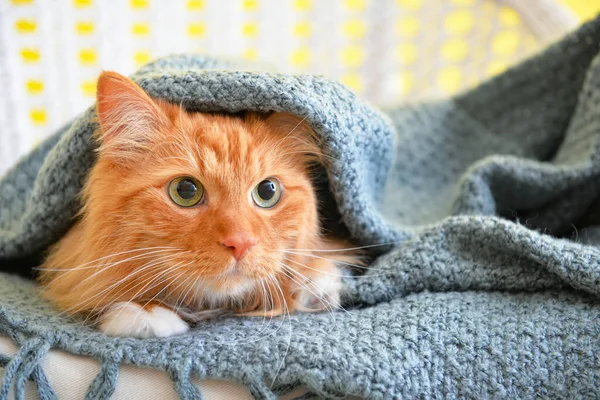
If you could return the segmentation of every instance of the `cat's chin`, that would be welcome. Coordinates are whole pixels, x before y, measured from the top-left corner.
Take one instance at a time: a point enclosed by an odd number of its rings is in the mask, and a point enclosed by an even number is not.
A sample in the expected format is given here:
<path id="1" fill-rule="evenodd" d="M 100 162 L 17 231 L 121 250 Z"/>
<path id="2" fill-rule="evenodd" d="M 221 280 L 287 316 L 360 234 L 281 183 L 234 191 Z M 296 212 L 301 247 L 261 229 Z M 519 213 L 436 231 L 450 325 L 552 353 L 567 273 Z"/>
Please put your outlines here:
<path id="1" fill-rule="evenodd" d="M 240 273 L 227 273 L 212 279 L 208 278 L 202 283 L 198 285 L 196 291 L 203 300 L 214 306 L 217 306 L 234 300 L 238 300 L 242 298 L 251 291 L 255 289 L 257 284 L 256 280 Z"/>

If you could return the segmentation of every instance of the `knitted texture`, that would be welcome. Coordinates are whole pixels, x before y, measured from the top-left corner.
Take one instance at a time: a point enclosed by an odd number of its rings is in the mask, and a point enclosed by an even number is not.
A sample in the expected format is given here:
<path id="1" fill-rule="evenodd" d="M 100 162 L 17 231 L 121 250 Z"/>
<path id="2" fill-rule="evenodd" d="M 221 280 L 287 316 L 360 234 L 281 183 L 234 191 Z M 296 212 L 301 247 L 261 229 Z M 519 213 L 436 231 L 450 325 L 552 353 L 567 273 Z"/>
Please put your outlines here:
<path id="1" fill-rule="evenodd" d="M 536 57 L 469 92 L 449 100 L 379 111 L 361 101 L 340 85 L 318 77 L 224 70 L 219 62 L 194 56 L 180 56 L 160 60 L 143 68 L 133 77 L 148 93 L 199 111 L 284 110 L 306 118 L 323 139 L 329 187 L 343 221 L 356 242 L 365 245 L 395 242 L 395 246 L 376 247 L 378 257 L 364 276 L 346 279 L 343 296 L 348 310 L 334 313 L 302 314 L 265 321 L 260 318 L 225 318 L 200 323 L 185 335 L 162 339 L 112 338 L 64 317 L 37 296 L 31 281 L 0 273 L 0 332 L 6 333 L 22 347 L 14 358 L 0 357 L 6 369 L 0 399 L 5 397 L 13 384 L 18 398 L 27 379 L 33 379 L 43 399 L 55 397 L 39 363 L 52 347 L 97 358 L 103 366 L 88 391 L 88 398 L 108 398 L 117 384 L 119 364 L 128 363 L 167 370 L 182 399 L 201 398 L 189 377 L 229 379 L 247 385 L 256 398 L 274 399 L 277 395 L 299 385 L 308 388 L 312 396 L 330 398 L 350 395 L 372 398 L 598 398 L 600 377 L 600 218 L 600 91 L 600 19 L 586 25 Z M 92 109 L 37 148 L 0 181 L 0 257 L 3 269 L 26 268 L 21 259 L 38 254 L 63 234 L 80 206 L 76 196 L 95 157 L 90 136 L 95 128 Z"/>

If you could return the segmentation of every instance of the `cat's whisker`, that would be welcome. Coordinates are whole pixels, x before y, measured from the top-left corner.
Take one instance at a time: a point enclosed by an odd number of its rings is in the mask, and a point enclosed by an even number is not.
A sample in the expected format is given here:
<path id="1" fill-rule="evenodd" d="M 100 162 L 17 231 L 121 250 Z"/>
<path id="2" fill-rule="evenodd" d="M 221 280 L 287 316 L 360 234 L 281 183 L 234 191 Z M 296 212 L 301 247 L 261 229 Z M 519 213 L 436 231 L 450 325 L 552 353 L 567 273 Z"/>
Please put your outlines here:
<path id="1" fill-rule="evenodd" d="M 181 276 L 185 275 L 189 271 L 184 270 L 175 277 L 171 277 L 167 276 L 169 283 L 166 287 L 160 290 L 150 301 L 152 301 L 158 297 L 163 291 L 167 290 L 167 294 L 170 291 L 175 291 L 185 284 L 190 278 L 187 278 L 183 280 L 175 287 L 171 289 L 171 285 L 178 281 Z M 193 261 L 184 264 L 178 267 L 173 269 L 166 275 L 170 275 L 171 273 L 184 268 L 192 264 Z M 146 290 L 148 291 L 158 285 L 152 285 L 154 286 Z"/>
<path id="2" fill-rule="evenodd" d="M 326 295 L 320 296 L 318 295 L 305 284 L 311 284 L 317 291 L 316 285 L 313 284 L 309 278 L 294 269 L 293 269 L 286 265 L 283 265 L 288 271 L 295 274 L 300 275 L 299 279 L 304 278 L 306 283 L 304 284 L 294 279 L 290 276 L 293 281 L 300 285 L 318 299 L 331 316 L 332 322 L 331 326 L 328 332 L 331 332 L 337 325 L 337 319 L 336 315 L 335 310 L 340 310 L 347 314 L 350 314 L 340 303 L 332 298 L 325 298 Z M 312 311 L 323 311 L 318 309 L 317 309 Z"/>
<path id="3" fill-rule="evenodd" d="M 90 269 L 97 268 L 98 264 L 89 266 L 96 262 L 115 257 L 121 255 L 139 251 L 157 250 L 143 254 L 144 255 L 170 251 L 179 250 L 178 248 L 174 247 L 147 247 L 149 248 L 134 249 L 120 252 L 101 257 L 90 261 L 75 267 L 70 268 L 66 269 L 64 268 L 60 269 L 46 268 L 45 267 L 39 268 L 33 268 L 37 270 L 68 273 L 71 272 L 84 269 Z M 136 256 L 131 257 L 138 257 L 143 255 L 134 255 Z M 129 259 L 123 260 L 128 261 Z"/>
<path id="4" fill-rule="evenodd" d="M 270 387 L 272 388 L 276 380 L 277 376 L 281 370 L 285 362 L 285 357 L 286 359 L 288 353 L 291 346 L 292 334 L 292 323 L 290 311 L 288 307 L 286 299 L 280 284 L 277 284 L 277 287 L 282 297 L 284 304 L 284 312 L 282 322 L 285 321 L 285 314 L 287 311 L 289 327 L 288 344 L 285 352 L 283 356 L 280 364 L 274 376 Z"/>
<path id="5" fill-rule="evenodd" d="M 266 306 L 267 302 L 265 301 L 263 304 L 263 310 L 266 310 L 263 314 L 263 320 L 258 330 L 251 335 L 239 340 L 227 341 L 217 341 L 213 343 L 228 345 L 234 345 L 232 346 L 248 343 L 253 343 L 261 341 L 277 333 L 282 326 L 281 324 L 274 332 L 267 333 L 265 336 L 261 336 L 262 332 L 265 332 L 269 327 L 275 315 L 267 313 Z M 263 292 L 265 288 L 264 281 L 260 280 L 263 290 Z M 269 314 L 269 319 L 266 325 L 265 324 L 267 314 Z M 270 285 L 266 285 L 269 291 L 271 292 Z M 258 339 L 252 340 L 252 339 L 258 336 Z M 266 297 L 266 292 L 262 295 Z M 272 277 L 268 276 L 268 280 Z M 272 294 L 270 298 L 272 299 Z"/>
<path id="6" fill-rule="evenodd" d="M 322 275 L 337 277 L 341 276 L 340 275 L 323 271 L 320 270 L 315 268 L 309 267 L 310 266 L 304 264 L 288 258 L 287 261 L 288 261 L 301 266 L 305 268 L 319 273 Z"/>
<path id="7" fill-rule="evenodd" d="M 95 300 L 96 297 L 102 295 L 104 292 L 104 296 L 100 299 L 96 301 L 96 305 L 90 309 L 85 318 L 81 323 L 84 325 L 95 315 L 101 314 L 113 305 L 117 301 L 111 301 L 104 305 L 103 300 L 112 292 L 110 291 L 116 287 L 116 285 L 111 285 L 111 287 L 105 289 L 100 293 L 92 298 L 83 300 L 64 310 L 57 315 L 61 316 L 67 314 L 75 314 L 81 311 L 81 305 L 90 300 Z M 124 288 L 113 297 L 118 298 L 118 295 L 124 291 Z M 134 288 L 138 286 L 137 284 Z"/>
<path id="8" fill-rule="evenodd" d="M 266 328 L 269 328 L 275 316 L 274 312 L 277 308 L 275 300 L 275 295 L 273 290 L 273 286 L 277 284 L 275 277 L 271 275 L 267 275 L 267 279 L 265 287 L 266 288 L 265 295 L 266 298 L 264 310 L 265 310 L 265 315 L 269 314 L 269 320 Z M 279 327 L 271 334 L 276 334 L 280 327 Z M 268 303 L 268 307 L 266 306 Z"/>
<path id="9" fill-rule="evenodd" d="M 367 270 L 371 268 L 367 267 L 363 266 L 365 265 L 360 265 L 347 262 L 341 260 L 328 258 L 304 252 L 287 251 L 286 253 L 296 255 L 309 257 L 323 260 L 332 262 L 338 264 L 349 266 L 359 269 L 363 269 Z"/>
<path id="10" fill-rule="evenodd" d="M 179 262 L 158 272 L 155 277 L 151 279 L 140 289 L 132 297 L 133 302 L 138 299 L 140 295 L 144 294 L 150 290 L 152 290 L 157 285 L 151 286 L 151 285 L 163 277 L 168 274 L 179 270 L 191 264 L 191 262 L 187 263 Z M 164 262 L 161 262 L 163 266 L 164 266 Z"/>
<path id="11" fill-rule="evenodd" d="M 126 302 L 126 306 L 122 307 L 119 311 L 114 317 L 116 319 L 127 306 L 133 302 L 139 302 L 139 296 L 146 293 L 150 290 L 162 283 L 162 282 L 157 283 L 153 285 L 152 284 L 167 274 L 181 269 L 185 267 L 191 263 L 184 264 L 180 262 L 158 273 L 154 278 L 147 282 L 145 286 L 140 289 L 136 294 L 132 296 L 130 300 Z M 167 287 L 173 282 L 170 280 L 168 285 L 164 286 Z M 150 301 L 154 300 L 154 296 Z M 182 274 L 186 272 L 184 271 Z M 147 287 L 151 285 L 151 287 Z M 160 291 L 164 290 L 164 288 Z M 146 305 L 150 303 L 148 302 Z"/>
<path id="12" fill-rule="evenodd" d="M 263 307 L 265 311 L 263 315 L 264 319 L 268 314 L 269 320 L 266 327 L 264 327 L 264 331 L 269 328 L 275 316 L 278 309 L 275 306 L 275 299 L 281 299 L 283 304 L 285 302 L 285 298 L 279 296 L 279 293 L 273 292 L 273 288 L 278 286 L 278 284 L 273 276 L 269 275 L 267 277 L 267 281 L 271 283 L 266 285 L 266 287 L 269 292 L 268 298 L 268 302 L 270 305 L 268 311 L 266 306 L 267 301 Z M 281 329 L 286 320 L 283 317 L 281 322 L 277 328 L 265 337 L 277 334 Z M 238 341 L 238 343 L 253 342 L 260 341 L 265 338 L 260 338 L 254 341 L 249 341 L 246 339 L 242 341 Z M 259 335 L 263 330 L 261 324 L 261 329 L 254 333 L 252 337 Z M 277 297 L 274 297 L 276 293 Z"/>
<path id="13" fill-rule="evenodd" d="M 263 280 L 259 280 L 262 289 L 261 293 L 263 302 L 263 318 L 260 327 L 251 335 L 247 337 L 242 340 L 235 341 L 236 345 L 244 343 L 251 343 L 263 340 L 265 337 L 261 335 L 268 329 L 273 319 L 272 315 L 269 316 L 269 320 L 267 323 L 267 301 L 266 303 L 267 298 L 265 286 Z M 258 336 L 260 338 L 257 340 L 251 340 Z M 271 335 L 266 335 L 267 337 Z"/>
<path id="14" fill-rule="evenodd" d="M 77 286 L 97 276 L 102 273 L 106 272 L 107 270 L 115 267 L 116 266 L 132 260 L 123 260 L 121 261 L 120 261 L 100 269 L 81 281 Z M 176 254 L 169 254 L 158 257 L 153 260 L 157 261 L 166 259 L 177 256 L 187 252 L 180 252 Z M 142 257 L 145 258 L 147 257 Z"/>
<path id="15" fill-rule="evenodd" d="M 268 330 L 269 324 L 265 326 L 266 320 L 267 306 L 266 299 L 267 301 L 266 295 L 266 291 L 264 283 L 262 280 L 259 280 L 261 290 L 260 295 L 261 299 L 259 304 L 262 304 L 263 312 L 263 316 L 260 327 L 247 339 L 253 338 L 261 335 L 267 328 Z M 271 319 L 270 318 L 269 323 L 270 323 Z"/>
<path id="16" fill-rule="evenodd" d="M 307 284 L 310 284 L 310 279 L 298 271 L 292 268 L 285 264 L 279 264 L 285 269 L 286 276 L 309 292 L 323 304 L 324 308 L 330 312 L 335 321 L 335 309 L 339 309 L 348 312 L 339 304 L 334 304 L 323 296 L 320 296 L 308 287 Z M 291 273 L 298 275 L 298 280 L 292 276 L 286 274 Z M 307 283 L 304 283 L 299 280 L 301 277 Z M 317 309 L 312 311 L 322 311 Z"/>
<path id="17" fill-rule="evenodd" d="M 173 257 L 164 259 L 156 259 L 144 264 L 137 269 L 133 271 L 127 275 L 117 282 L 111 285 L 111 288 L 114 288 L 128 280 L 137 275 L 140 282 L 132 287 L 127 287 L 126 285 L 119 291 L 113 294 L 113 297 L 117 298 L 120 295 L 128 290 L 134 289 L 144 283 L 146 278 L 155 274 L 160 271 L 161 268 L 163 268 L 163 263 L 178 258 L 174 255 Z M 101 302 L 104 298 L 99 301 Z"/>
<path id="18" fill-rule="evenodd" d="M 263 289 L 264 302 L 263 305 L 264 314 L 263 315 L 263 324 L 266 319 L 267 313 L 269 315 L 269 319 L 265 327 L 264 326 L 264 331 L 270 328 L 272 322 L 274 317 L 273 313 L 268 312 L 274 310 L 275 306 L 275 302 L 270 284 L 268 282 L 265 286 L 265 283 L 262 279 L 261 282 Z"/>
<path id="19" fill-rule="evenodd" d="M 298 279 L 303 279 L 307 283 L 305 284 L 294 279 L 294 281 L 300 285 L 312 294 L 319 300 L 325 309 L 329 312 L 331 316 L 333 321 L 332 328 L 333 330 L 333 326 L 337 325 L 337 320 L 335 312 L 338 309 L 348 314 L 350 313 L 337 301 L 332 300 L 334 299 L 329 299 L 324 296 L 317 295 L 314 291 L 310 289 L 307 285 L 310 284 L 317 290 L 316 285 L 313 284 L 309 278 L 304 275 L 300 272 L 292 268 L 287 265 L 283 264 L 282 267 L 288 271 L 288 273 L 292 273 L 298 275 Z M 316 311 L 322 311 L 320 310 L 313 310 Z"/>
<path id="20" fill-rule="evenodd" d="M 261 301 L 264 314 L 263 315 L 263 319 L 261 327 L 265 324 L 266 320 L 266 315 L 267 309 L 271 309 L 273 308 L 272 299 L 267 298 L 267 294 L 264 282 L 263 280 L 260 280 L 261 288 Z"/>
<path id="21" fill-rule="evenodd" d="M 183 152 L 187 154 L 188 158 L 188 162 L 192 162 L 194 164 L 193 166 L 195 170 L 199 170 L 200 169 L 197 163 L 197 157 L 195 157 L 192 151 L 186 146 L 185 145 L 180 143 L 174 142 L 175 146 L 176 146 Z"/>
<path id="22" fill-rule="evenodd" d="M 186 271 L 183 271 L 173 278 L 168 278 L 168 283 L 149 300 L 141 306 L 143 307 L 141 308 L 146 308 L 153 301 L 157 299 L 164 291 L 168 291 L 168 290 L 174 282 L 186 273 Z M 181 286 L 181 282 L 177 287 L 174 288 L 174 290 Z"/>
<path id="23" fill-rule="evenodd" d="M 194 288 L 200 277 L 200 275 L 197 275 L 195 279 L 192 283 L 188 288 L 186 292 L 182 292 L 182 293 L 177 299 L 175 302 L 175 311 L 177 314 L 185 302 L 188 294 L 191 292 L 192 288 Z M 187 282 L 192 278 L 189 278 L 184 281 Z"/>
<path id="24" fill-rule="evenodd" d="M 116 282 L 105 288 L 100 292 L 91 297 L 86 297 L 85 295 L 87 292 L 80 293 L 79 299 L 83 299 L 70 307 L 65 309 L 57 315 L 60 316 L 71 314 L 75 314 L 81 311 L 80 306 L 86 302 L 89 302 L 96 299 L 103 294 L 105 295 L 99 300 L 95 302 L 98 304 L 92 308 L 90 314 L 85 320 L 86 322 L 93 311 L 98 311 L 97 307 L 102 304 L 103 299 L 110 294 L 111 290 L 118 286 L 120 282 Z M 99 311 L 105 311 L 103 310 L 113 303 L 109 303 Z M 125 280 L 128 276 L 122 279 Z"/>
<path id="25" fill-rule="evenodd" d="M 108 266 L 108 267 L 100 269 L 90 276 L 89 276 L 81 281 L 74 285 L 72 289 L 74 289 L 78 287 L 93 277 L 113 267 L 117 264 L 120 264 L 120 262 Z M 134 259 L 146 258 L 151 255 L 155 255 L 156 254 L 150 254 L 150 255 L 146 255 L 138 257 L 136 255 L 135 258 L 131 257 L 126 260 L 121 260 L 124 261 L 130 261 Z M 55 278 L 56 281 L 65 276 L 61 275 Z M 142 265 L 144 266 L 156 260 L 155 258 L 147 263 Z M 162 256 L 158 258 L 169 257 L 172 255 L 165 255 L 167 256 Z M 82 297 L 83 293 L 80 295 L 80 299 Z M 43 294 L 44 290 L 40 293 Z"/>
<path id="26" fill-rule="evenodd" d="M 368 279 L 376 277 L 385 276 L 389 276 L 395 271 L 391 271 L 387 273 L 375 274 L 355 275 L 346 276 L 347 279 Z M 288 259 L 287 261 L 300 265 L 305 268 L 313 271 L 318 272 L 323 275 L 332 276 L 338 277 L 340 275 L 330 273 L 316 269 L 304 264 L 294 260 Z M 335 260 L 329 260 L 335 262 L 340 262 Z M 367 271 L 371 271 L 371 269 Z"/>
<path id="27" fill-rule="evenodd" d="M 95 302 L 102 305 L 102 300 L 111 293 L 112 290 L 131 278 L 132 277 L 145 271 L 147 272 L 153 268 L 159 268 L 161 260 L 152 260 L 132 272 L 124 277 L 105 288 L 103 290 L 91 297 L 87 297 L 84 295 L 88 292 L 82 292 L 79 297 L 79 298 L 83 300 L 61 312 L 59 315 L 67 314 L 76 309 L 83 303 L 95 300 L 100 296 L 104 294 L 104 296 Z M 126 287 L 111 297 L 117 298 L 123 291 L 129 289 Z M 144 282 L 142 282 L 130 289 L 132 289 Z M 174 255 L 172 257 L 174 258 L 178 255 Z M 92 311 L 96 311 L 94 308 Z"/>
<path id="28" fill-rule="evenodd" d="M 314 252 L 323 252 L 327 253 L 332 252 L 343 252 L 360 250 L 370 248 L 381 247 L 400 244 L 405 241 L 392 241 L 394 242 L 389 242 L 377 244 L 345 248 L 325 249 L 312 249 L 292 248 L 280 250 L 277 250 L 283 252 L 291 251 Z"/>
<path id="29" fill-rule="evenodd" d="M 289 275 L 290 272 L 297 273 L 294 270 L 284 263 L 282 262 L 277 262 L 278 265 L 283 268 L 283 272 L 286 277 L 298 285 L 302 287 L 308 291 L 312 294 L 317 298 L 320 299 L 318 295 L 305 285 L 302 281 L 298 280 L 295 276 Z M 306 276 L 302 275 L 303 279 L 308 282 L 309 280 Z"/>
<path id="30" fill-rule="evenodd" d="M 186 162 L 188 161 L 188 159 L 184 157 L 170 156 L 171 157 L 166 157 L 162 159 L 165 160 L 178 160 Z"/>
<path id="31" fill-rule="evenodd" d="M 121 284 L 135 276 L 145 271 L 150 270 L 153 268 L 160 267 L 160 264 L 162 261 L 175 259 L 178 255 L 168 255 L 155 258 L 143 264 L 128 274 L 120 280 L 112 284 L 104 290 L 97 295 L 104 293 L 107 289 L 111 290 Z M 77 287 L 84 283 L 86 281 L 90 279 L 90 277 L 88 277 L 74 286 Z M 116 297 L 123 292 L 119 291 L 121 292 L 115 293 L 113 297 Z M 106 271 L 106 269 L 103 269 L 96 272 L 102 272 Z M 79 296 L 82 298 L 84 293 Z M 103 298 L 98 301 L 102 301 L 104 297 Z"/>

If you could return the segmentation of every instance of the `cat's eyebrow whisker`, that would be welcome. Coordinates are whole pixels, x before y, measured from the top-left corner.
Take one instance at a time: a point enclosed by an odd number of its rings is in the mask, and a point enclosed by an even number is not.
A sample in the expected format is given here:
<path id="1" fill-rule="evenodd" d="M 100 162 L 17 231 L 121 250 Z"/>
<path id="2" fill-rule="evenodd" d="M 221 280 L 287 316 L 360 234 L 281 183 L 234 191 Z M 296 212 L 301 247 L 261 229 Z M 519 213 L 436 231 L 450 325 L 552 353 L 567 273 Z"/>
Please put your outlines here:
<path id="1" fill-rule="evenodd" d="M 306 119 L 306 117 L 303 117 L 292 130 L 290 130 L 286 136 L 282 138 L 277 142 L 275 144 L 273 147 L 275 148 L 290 136 Z"/>
<path id="2" fill-rule="evenodd" d="M 332 156 L 323 153 L 306 151 L 296 151 L 294 152 L 288 152 L 284 153 L 279 157 L 284 157 L 289 155 L 300 154 L 311 154 L 328 158 L 338 162 L 342 162 L 340 160 Z"/>
<path id="3" fill-rule="evenodd" d="M 188 162 L 192 161 L 194 169 L 198 170 L 200 169 L 197 163 L 197 158 L 194 154 L 194 152 L 189 145 L 189 143 L 184 143 L 182 140 L 183 137 L 187 137 L 187 135 L 175 135 L 169 143 L 179 148 L 183 154 L 187 154 L 188 158 Z"/>

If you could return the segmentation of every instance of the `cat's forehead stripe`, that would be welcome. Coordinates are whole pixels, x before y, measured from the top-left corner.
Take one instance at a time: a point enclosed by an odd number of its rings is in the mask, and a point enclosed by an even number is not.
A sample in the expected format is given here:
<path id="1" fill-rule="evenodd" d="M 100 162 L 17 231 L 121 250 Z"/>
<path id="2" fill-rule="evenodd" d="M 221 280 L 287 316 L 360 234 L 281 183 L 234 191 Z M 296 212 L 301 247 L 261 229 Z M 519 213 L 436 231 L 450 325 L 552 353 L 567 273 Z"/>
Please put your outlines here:
<path id="1" fill-rule="evenodd" d="M 226 171 L 237 175 L 241 173 L 250 174 L 260 169 L 265 166 L 258 155 L 260 148 L 264 146 L 259 143 L 248 130 L 241 126 L 236 126 L 230 123 L 222 126 L 216 126 L 206 127 L 206 125 L 201 125 L 194 130 L 195 152 L 197 156 L 199 165 L 203 172 L 208 173 L 218 171 L 222 173 Z"/>

